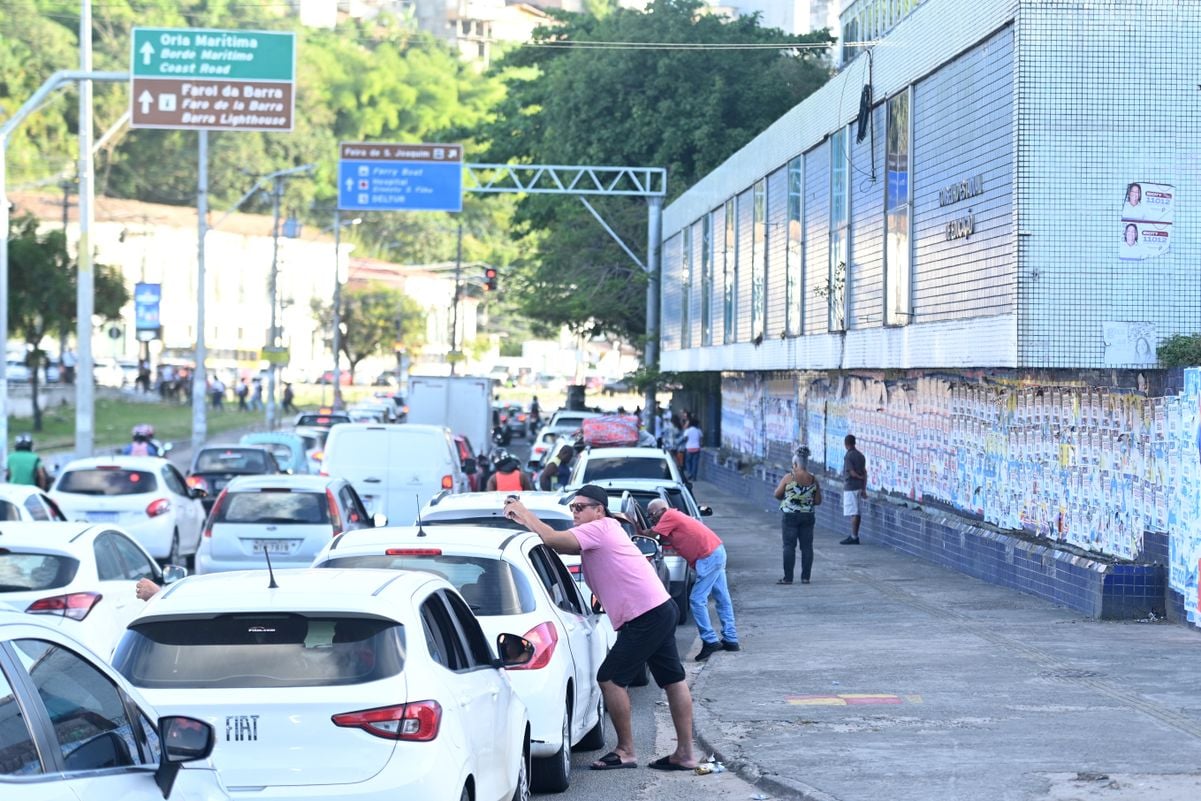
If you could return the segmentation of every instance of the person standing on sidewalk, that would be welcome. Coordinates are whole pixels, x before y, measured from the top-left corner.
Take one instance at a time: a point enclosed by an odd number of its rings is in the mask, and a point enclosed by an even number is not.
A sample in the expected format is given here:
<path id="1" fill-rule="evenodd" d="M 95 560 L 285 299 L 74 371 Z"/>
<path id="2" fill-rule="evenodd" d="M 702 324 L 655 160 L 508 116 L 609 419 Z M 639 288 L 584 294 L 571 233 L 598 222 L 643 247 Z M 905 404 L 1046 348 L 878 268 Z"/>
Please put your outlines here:
<path id="1" fill-rule="evenodd" d="M 703 432 L 694 419 L 689 416 L 682 437 L 684 453 L 684 476 L 689 481 L 695 481 L 697 477 Z"/>
<path id="2" fill-rule="evenodd" d="M 856 438 L 849 433 L 844 440 L 846 451 L 843 469 L 844 482 L 843 501 L 843 516 L 851 519 L 851 534 L 839 542 L 844 545 L 859 544 L 859 533 L 861 518 L 860 500 L 866 499 L 867 466 L 865 456 L 856 449 Z"/>
<path id="3" fill-rule="evenodd" d="M 694 661 L 706 661 L 716 650 L 739 651 L 740 647 L 736 630 L 733 606 L 726 579 L 726 553 L 723 543 L 715 533 L 701 522 L 669 506 L 661 497 L 648 503 L 647 511 L 652 523 L 652 529 L 664 543 L 671 545 L 695 571 L 696 577 L 689 599 L 692 614 L 703 644 Z M 722 630 L 720 642 L 711 624 L 708 606 L 710 595 L 714 598 Z"/>
<path id="4" fill-rule="evenodd" d="M 801 583 L 809 584 L 814 553 L 813 542 L 815 519 L 815 509 L 822 501 L 821 489 L 815 477 L 806 469 L 810 450 L 802 445 L 793 455 L 791 471 L 784 475 L 774 491 L 774 496 L 781 501 L 780 508 L 783 515 L 782 531 L 783 547 L 783 578 L 776 583 L 785 585 L 793 583 L 796 552 L 799 546 L 801 553 Z"/>
<path id="5" fill-rule="evenodd" d="M 615 747 L 591 765 L 594 771 L 637 767 L 628 687 L 641 674 L 644 663 L 666 695 L 677 739 L 675 751 L 648 764 L 652 768 L 662 770 L 694 770 L 697 764 L 692 745 L 693 705 L 685 674 L 676 645 L 677 607 L 653 569 L 616 520 L 607 512 L 608 495 L 603 488 L 591 484 L 581 487 L 572 498 L 573 529 L 558 531 L 539 519 L 514 496 L 505 500 L 504 515 L 537 534 L 544 543 L 560 554 L 579 554 L 589 583 L 617 631 L 617 639 L 595 675 L 618 738 Z"/>

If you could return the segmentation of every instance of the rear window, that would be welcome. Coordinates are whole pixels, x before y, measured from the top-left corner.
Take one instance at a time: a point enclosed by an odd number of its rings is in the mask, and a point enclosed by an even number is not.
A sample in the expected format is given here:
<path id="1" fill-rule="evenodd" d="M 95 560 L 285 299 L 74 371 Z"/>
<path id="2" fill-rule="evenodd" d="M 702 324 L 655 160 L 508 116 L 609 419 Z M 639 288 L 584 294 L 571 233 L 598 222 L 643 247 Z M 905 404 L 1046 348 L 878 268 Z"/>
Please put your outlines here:
<path id="1" fill-rule="evenodd" d="M 323 493 L 266 490 L 262 491 L 227 493 L 214 518 L 214 523 L 300 524 L 306 525 L 330 523 L 328 501 Z"/>
<path id="2" fill-rule="evenodd" d="M 528 531 L 526 527 L 501 515 L 457 515 L 449 512 L 444 514 L 427 516 L 423 513 L 421 519 L 422 525 L 456 525 L 483 526 L 520 531 Z M 557 531 L 566 531 L 573 527 L 573 521 L 569 518 L 556 518 L 544 516 L 536 512 L 541 521 Z"/>
<path id="3" fill-rule="evenodd" d="M 267 457 L 262 451 L 233 448 L 200 451 L 193 472 L 201 473 L 208 472 L 258 474 L 275 471 L 275 466 L 270 464 Z"/>
<path id="4" fill-rule="evenodd" d="M 585 462 L 582 483 L 608 479 L 672 479 L 667 460 L 662 457 L 589 457 Z"/>
<path id="5" fill-rule="evenodd" d="M 152 472 L 113 468 L 73 469 L 64 474 L 56 487 L 57 491 L 77 494 L 101 496 L 114 496 L 146 494 L 157 491 L 157 480 Z"/>
<path id="6" fill-rule="evenodd" d="M 265 443 L 261 446 L 269 451 L 279 465 L 285 469 L 293 467 L 292 463 L 292 451 L 291 447 L 285 444 L 275 443 Z"/>
<path id="7" fill-rule="evenodd" d="M 296 420 L 296 425 L 319 426 L 325 427 L 341 423 L 348 422 L 348 417 L 344 415 L 311 414 L 309 415 L 302 415 Z"/>
<path id="8" fill-rule="evenodd" d="M 384 679 L 403 671 L 404 627 L 393 621 L 368 617 L 331 617 L 290 614 L 233 614 L 207 618 L 179 618 L 150 621 L 132 626 L 113 657 L 113 665 L 136 686 L 150 688 L 262 688 L 354 685 Z"/>
<path id="9" fill-rule="evenodd" d="M 455 586 L 476 615 L 483 616 L 526 614 L 533 611 L 536 606 L 530 585 L 524 576 L 505 561 L 492 557 L 458 556 L 450 554 L 424 555 L 361 554 L 335 558 L 318 566 L 325 568 L 363 568 L 425 571 L 442 576 Z"/>
<path id="10" fill-rule="evenodd" d="M 39 591 L 53 589 L 65 586 L 73 580 L 79 567 L 78 560 L 65 556 L 49 554 L 11 552 L 5 549 L 0 549 L 0 593 L 5 592 Z"/>
<path id="11" fill-rule="evenodd" d="M 7 501 L 0 501 L 0 521 L 18 521 L 22 519 L 20 509 L 17 505 Z"/>

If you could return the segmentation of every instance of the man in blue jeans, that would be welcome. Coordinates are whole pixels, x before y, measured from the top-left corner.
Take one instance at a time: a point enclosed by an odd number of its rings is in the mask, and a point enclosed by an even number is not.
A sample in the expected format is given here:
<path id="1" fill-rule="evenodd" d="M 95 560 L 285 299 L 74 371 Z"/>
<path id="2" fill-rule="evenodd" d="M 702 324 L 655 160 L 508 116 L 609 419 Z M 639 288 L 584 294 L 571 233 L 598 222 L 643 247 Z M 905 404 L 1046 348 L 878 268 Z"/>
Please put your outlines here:
<path id="1" fill-rule="evenodd" d="M 734 613 L 725 575 L 726 553 L 723 544 L 714 532 L 698 520 L 670 507 L 665 500 L 658 498 L 648 503 L 647 512 L 653 523 L 653 530 L 665 544 L 672 546 L 695 570 L 696 578 L 689 600 L 694 621 L 703 643 L 694 660 L 703 662 L 718 650 L 740 651 L 735 624 Z M 722 629 L 720 642 L 711 624 L 708 606 L 710 595 L 714 598 Z"/>

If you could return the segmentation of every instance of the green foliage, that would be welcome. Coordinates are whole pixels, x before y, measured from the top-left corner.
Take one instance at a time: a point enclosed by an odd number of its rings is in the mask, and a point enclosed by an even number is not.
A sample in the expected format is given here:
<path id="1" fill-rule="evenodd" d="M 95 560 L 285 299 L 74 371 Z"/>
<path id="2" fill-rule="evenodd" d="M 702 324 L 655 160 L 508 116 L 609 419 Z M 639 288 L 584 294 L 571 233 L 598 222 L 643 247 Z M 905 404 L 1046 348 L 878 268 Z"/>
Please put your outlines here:
<path id="1" fill-rule="evenodd" d="M 652 166 L 668 168 L 670 195 L 680 194 L 826 81 L 828 73 L 817 50 L 627 47 L 615 48 L 534 46 L 517 49 L 497 66 L 509 90 L 492 121 L 480 130 L 488 161 L 555 164 Z M 520 307 L 526 315 L 550 326 L 565 324 L 580 332 L 609 331 L 635 342 L 645 335 L 645 277 L 580 204 L 572 198 L 536 195 L 522 200 L 515 223 L 525 256 L 520 262 Z M 612 8 L 610 3 L 594 3 L 595 15 L 555 14 L 565 21 L 561 27 L 540 29 L 534 39 L 543 46 L 561 42 L 670 43 L 697 45 L 828 43 L 825 33 L 797 37 L 760 26 L 756 17 L 734 20 L 702 13 L 700 0 L 653 0 L 644 12 Z M 592 204 L 634 252 L 645 251 L 647 213 L 643 204 L 624 199 L 599 198 Z"/>
<path id="2" fill-rule="evenodd" d="M 1165 339 L 1157 347 L 1157 355 L 1160 366 L 1165 367 L 1193 367 L 1201 365 L 1201 334 L 1194 334 L 1190 335 L 1176 335 Z"/>
<path id="3" fill-rule="evenodd" d="M 341 350 L 347 358 L 352 382 L 357 365 L 368 357 L 392 351 L 394 342 L 402 342 L 411 354 L 423 345 L 426 326 L 426 314 L 417 301 L 397 289 L 381 284 L 371 284 L 364 287 L 349 287 L 341 293 Z M 322 331 L 332 330 L 333 305 L 314 301 L 312 310 L 314 318 Z"/>

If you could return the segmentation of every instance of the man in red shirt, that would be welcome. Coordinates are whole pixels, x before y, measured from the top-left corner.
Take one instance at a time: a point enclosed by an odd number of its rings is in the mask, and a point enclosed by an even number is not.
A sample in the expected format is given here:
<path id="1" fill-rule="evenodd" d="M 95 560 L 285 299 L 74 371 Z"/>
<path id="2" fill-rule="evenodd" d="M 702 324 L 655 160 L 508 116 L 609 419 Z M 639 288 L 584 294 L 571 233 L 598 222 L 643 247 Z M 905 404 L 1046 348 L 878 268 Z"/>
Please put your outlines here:
<path id="1" fill-rule="evenodd" d="M 653 523 L 653 530 L 665 544 L 671 545 L 696 571 L 696 579 L 689 598 L 691 611 L 703 643 L 694 660 L 705 661 L 717 650 L 740 651 L 733 608 L 725 573 L 726 555 L 723 543 L 713 531 L 699 521 L 675 509 L 671 509 L 663 499 L 654 499 L 648 505 L 647 511 Z M 721 641 L 711 624 L 707 601 L 713 596 L 722 628 Z"/>

